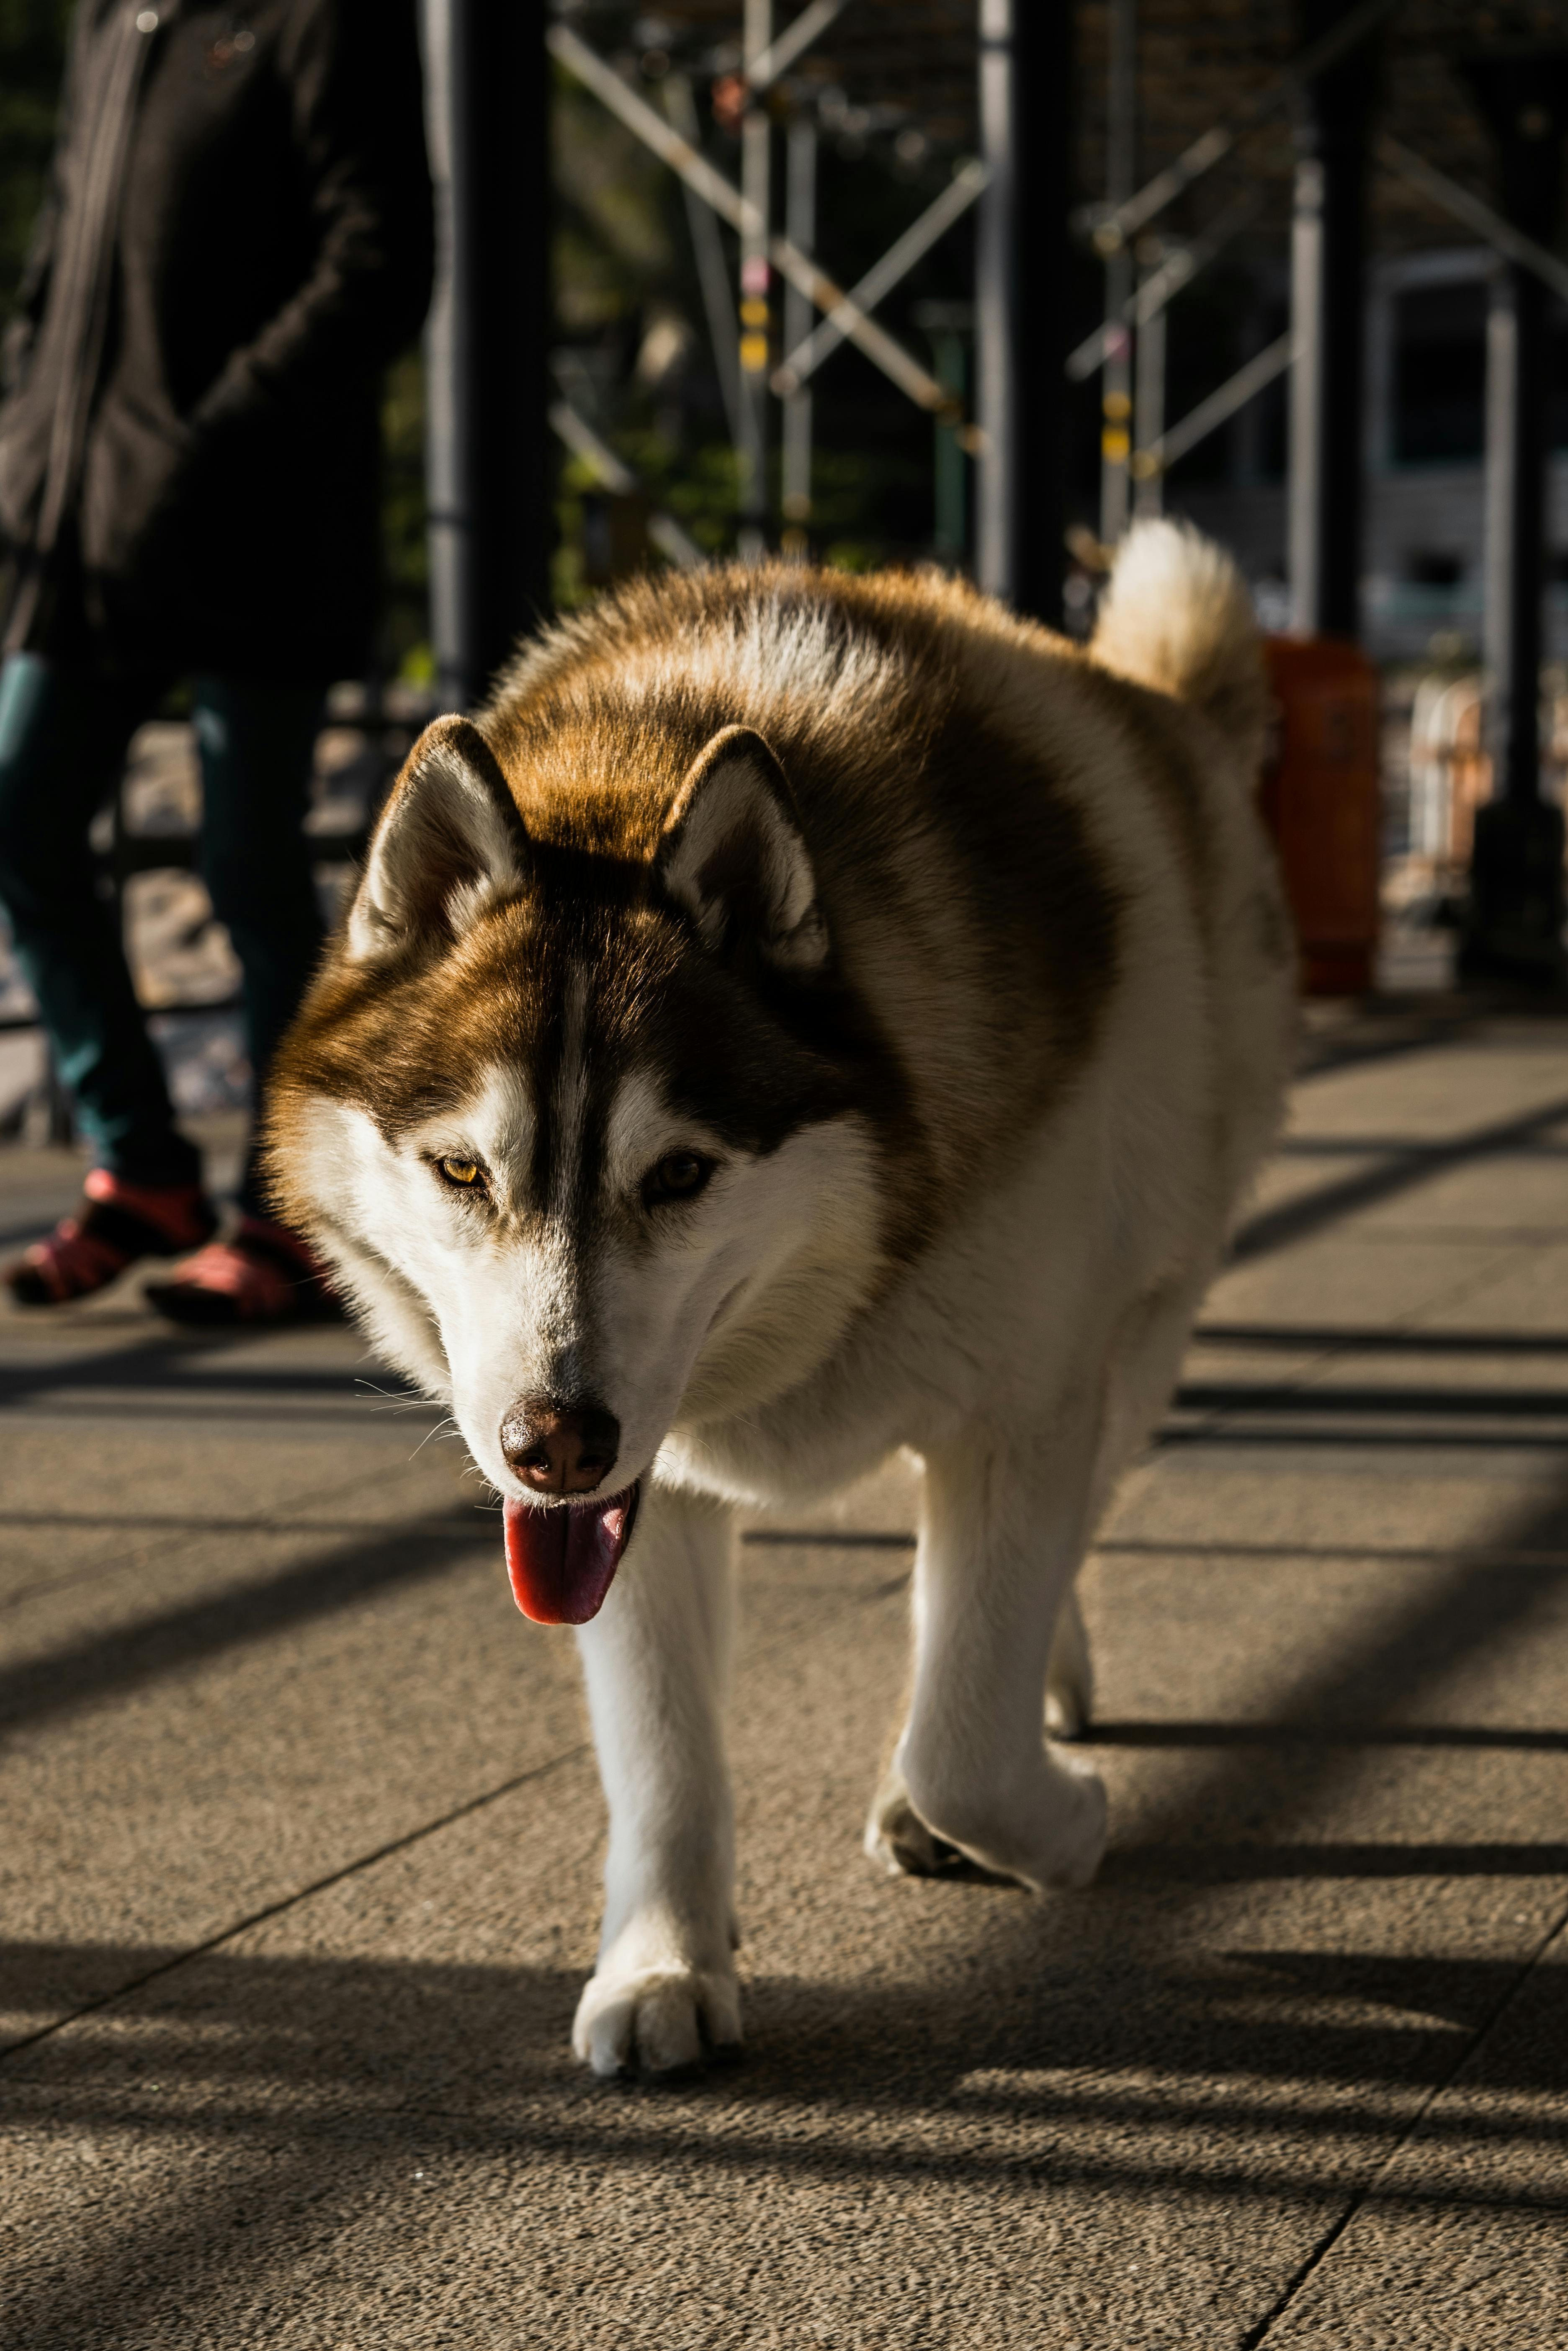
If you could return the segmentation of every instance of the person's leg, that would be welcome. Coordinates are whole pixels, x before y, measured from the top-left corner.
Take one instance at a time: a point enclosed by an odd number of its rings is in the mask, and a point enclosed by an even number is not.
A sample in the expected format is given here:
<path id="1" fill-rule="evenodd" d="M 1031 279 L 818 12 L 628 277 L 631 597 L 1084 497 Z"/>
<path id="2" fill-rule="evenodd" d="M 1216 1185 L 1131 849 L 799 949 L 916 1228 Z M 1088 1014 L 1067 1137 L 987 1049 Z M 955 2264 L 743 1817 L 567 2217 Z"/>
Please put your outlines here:
<path id="1" fill-rule="evenodd" d="M 315 893 L 310 846 L 303 829 L 325 688 L 204 675 L 194 682 L 194 724 L 204 780 L 202 869 L 217 916 L 225 924 L 242 968 L 245 1021 L 257 1102 L 276 1048 L 296 1011 L 318 957 L 324 930 Z M 254 1137 L 238 1195 L 242 1211 L 253 1217 L 267 1217 Z"/>
<path id="2" fill-rule="evenodd" d="M 38 1001 L 60 1075 L 75 1097 L 80 1125 L 99 1165 L 135 1186 L 185 1186 L 200 1180 L 199 1154 L 175 1126 L 160 1056 L 148 1037 L 122 946 L 116 904 L 99 890 L 87 837 L 92 820 L 115 786 L 131 736 L 158 693 L 156 681 L 105 681 L 90 672 L 22 653 L 10 656 L 0 670 L 0 896 L 10 920 L 18 961 Z"/>
<path id="3" fill-rule="evenodd" d="M 194 722 L 203 768 L 204 805 L 202 868 L 216 914 L 225 924 L 242 967 L 246 1029 L 258 1104 L 272 1057 L 313 971 L 323 932 L 315 894 L 310 846 L 302 831 L 324 689 L 205 676 L 195 680 Z M 270 1218 L 254 1128 L 238 1196 L 241 1217 L 235 1232 L 177 1268 L 169 1282 L 148 1286 L 149 1301 L 176 1322 L 204 1326 L 277 1322 L 339 1309 L 321 1270 L 301 1241 Z"/>
<path id="4" fill-rule="evenodd" d="M 147 1035 L 124 955 L 114 903 L 99 894 L 87 838 L 92 818 L 115 784 L 130 736 L 157 693 L 154 681 L 109 682 L 90 672 L 21 653 L 0 667 L 0 898 L 9 916 L 19 962 L 37 998 L 60 1073 L 75 1095 L 79 1121 L 96 1157 L 78 1209 L 0 1274 L 16 1301 L 30 1306 L 57 1305 L 103 1289 L 140 1257 L 174 1254 L 198 1246 L 215 1221 L 201 1187 L 199 1155 L 175 1127 L 161 1062 Z"/>

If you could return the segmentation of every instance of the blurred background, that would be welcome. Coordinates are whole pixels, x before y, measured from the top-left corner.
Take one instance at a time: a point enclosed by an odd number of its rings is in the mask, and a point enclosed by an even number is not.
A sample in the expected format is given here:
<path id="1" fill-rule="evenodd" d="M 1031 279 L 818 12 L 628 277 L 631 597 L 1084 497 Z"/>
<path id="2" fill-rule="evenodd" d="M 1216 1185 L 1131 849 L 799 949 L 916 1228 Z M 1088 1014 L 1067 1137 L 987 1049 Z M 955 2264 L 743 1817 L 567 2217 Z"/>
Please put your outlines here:
<path id="1" fill-rule="evenodd" d="M 1568 19 L 1562 6 L 1473 7 L 1463 0 L 709 0 L 653 11 L 594 0 L 426 0 L 427 101 L 446 240 L 443 286 L 426 338 L 389 372 L 383 413 L 383 608 L 375 674 L 338 684 L 318 747 L 314 828 L 323 903 L 336 904 L 380 798 L 421 723 L 477 696 L 511 636 L 639 569 L 772 552 L 853 569 L 930 561 L 966 571 L 1043 620 L 1086 635 L 1114 541 L 1137 511 L 1186 515 L 1234 550 L 1270 632 L 1281 734 L 1267 797 L 1303 931 L 1308 987 L 1343 993 L 1562 981 L 1562 803 L 1568 764 L 1568 277 L 1560 255 Z M 98 830 L 105 887 L 120 893 L 138 982 L 184 1107 L 211 1110 L 244 1098 L 232 952 L 190 867 L 201 793 L 179 698 L 137 736 L 120 798 Z M 0 0 L 0 328 L 16 286 L 53 138 L 68 0 Z M 0 947 L 0 1133 L 66 1131 L 22 984 Z"/>

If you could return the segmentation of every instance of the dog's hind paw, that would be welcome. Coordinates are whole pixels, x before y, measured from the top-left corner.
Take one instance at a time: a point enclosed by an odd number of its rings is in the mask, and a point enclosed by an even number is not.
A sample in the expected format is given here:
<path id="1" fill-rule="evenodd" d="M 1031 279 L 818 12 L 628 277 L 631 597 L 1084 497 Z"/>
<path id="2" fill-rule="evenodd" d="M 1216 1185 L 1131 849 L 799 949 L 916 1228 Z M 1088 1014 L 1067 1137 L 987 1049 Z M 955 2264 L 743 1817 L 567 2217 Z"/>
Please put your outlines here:
<path id="1" fill-rule="evenodd" d="M 732 1974 L 664 1965 L 621 1971 L 612 1966 L 595 1974 L 583 1990 L 575 2017 L 572 2038 L 575 2053 L 601 2077 L 669 2075 L 738 2052 L 742 2041 L 738 1987 Z"/>
<path id="2" fill-rule="evenodd" d="M 915 1813 L 900 1773 L 891 1767 L 873 1798 L 862 1841 L 867 1856 L 890 1875 L 936 1876 L 965 1866 L 965 1859 L 956 1847 L 934 1834 Z"/>
<path id="3" fill-rule="evenodd" d="M 930 1876 L 981 1872 L 1044 1892 L 1052 1888 L 1081 1888 L 1092 1881 L 1105 1849 L 1108 1805 L 1101 1780 L 1082 1763 L 1071 1764 L 1041 1755 L 1041 1774 L 1032 1802 L 1020 1806 L 935 1785 L 921 1800 L 944 1828 L 933 1829 L 912 1798 L 898 1763 L 890 1766 L 874 1799 L 863 1840 L 867 1855 L 891 1874 Z"/>

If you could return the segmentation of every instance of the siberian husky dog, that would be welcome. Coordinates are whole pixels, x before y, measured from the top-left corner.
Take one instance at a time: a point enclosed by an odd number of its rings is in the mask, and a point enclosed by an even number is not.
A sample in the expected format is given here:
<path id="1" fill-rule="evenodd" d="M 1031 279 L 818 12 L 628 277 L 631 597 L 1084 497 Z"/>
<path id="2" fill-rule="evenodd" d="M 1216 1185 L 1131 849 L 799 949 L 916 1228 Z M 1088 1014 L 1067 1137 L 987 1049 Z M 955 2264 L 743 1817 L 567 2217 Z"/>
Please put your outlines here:
<path id="1" fill-rule="evenodd" d="M 1085 651 L 945 578 L 729 568 L 639 580 L 527 648 L 477 719 L 441 718 L 417 742 L 376 830 L 361 882 L 275 1074 L 268 1126 L 278 1208 L 322 1252 L 376 1343 L 454 1414 L 476 1464 L 501 1496 L 512 1591 L 530 1618 L 575 1625 L 611 1819 L 601 1956 L 576 2013 L 575 2048 L 597 2072 L 673 2069 L 738 2041 L 731 1810 L 723 1741 L 734 1509 L 818 1497 L 906 1447 L 923 1466 L 909 1710 L 869 1816 L 867 1850 L 889 1870 L 923 1872 L 958 1854 L 1039 1890 L 1088 1880 L 1106 1838 L 1102 1784 L 1049 1746 L 1085 1720 L 1091 1673 L 1072 1581 L 1114 1479 L 1167 1399 L 1193 1315 L 1279 1110 L 1291 1031 L 1293 956 L 1275 872 L 1252 803 L 1266 713 L 1260 650 L 1243 587 L 1227 558 L 1185 528 L 1156 522 L 1129 536 Z"/>

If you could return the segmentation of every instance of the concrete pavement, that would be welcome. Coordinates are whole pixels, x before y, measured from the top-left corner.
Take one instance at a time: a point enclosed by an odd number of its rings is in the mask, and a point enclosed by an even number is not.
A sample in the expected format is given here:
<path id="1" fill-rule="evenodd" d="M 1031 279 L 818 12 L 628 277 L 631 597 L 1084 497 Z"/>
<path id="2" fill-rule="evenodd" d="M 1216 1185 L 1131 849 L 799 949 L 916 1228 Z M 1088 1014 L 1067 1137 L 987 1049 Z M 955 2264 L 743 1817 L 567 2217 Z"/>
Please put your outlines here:
<path id="1" fill-rule="evenodd" d="M 1053 2351 L 1553 2346 L 1568 2335 L 1563 1968 L 1568 1855 L 1568 1024 L 1431 1006 L 1317 1023 L 1288 1134 L 1206 1317 L 1166 1428 L 1119 1500 L 1085 1580 L 1101 1686 L 1093 1751 L 1113 1793 L 1113 1846 L 1096 1887 L 1045 1904 L 998 1885 L 879 1880 L 857 1840 L 903 1682 L 912 1489 L 897 1466 L 817 1521 L 751 1531 L 735 1721 L 749 2050 L 742 2065 L 659 2091 L 591 2083 L 566 2046 L 574 1996 L 591 1960 L 602 1815 L 568 1637 L 525 1625 L 507 1596 L 497 1527 L 449 1435 L 336 1330 L 224 1343 L 162 1332 L 129 1291 L 59 1317 L 0 1325 L 0 2341 L 21 2351 L 575 2346 L 1051 2346 Z M 64 1154 L 0 1153 L 0 1223 L 9 1246 L 70 1198 L 78 1171 Z"/>

